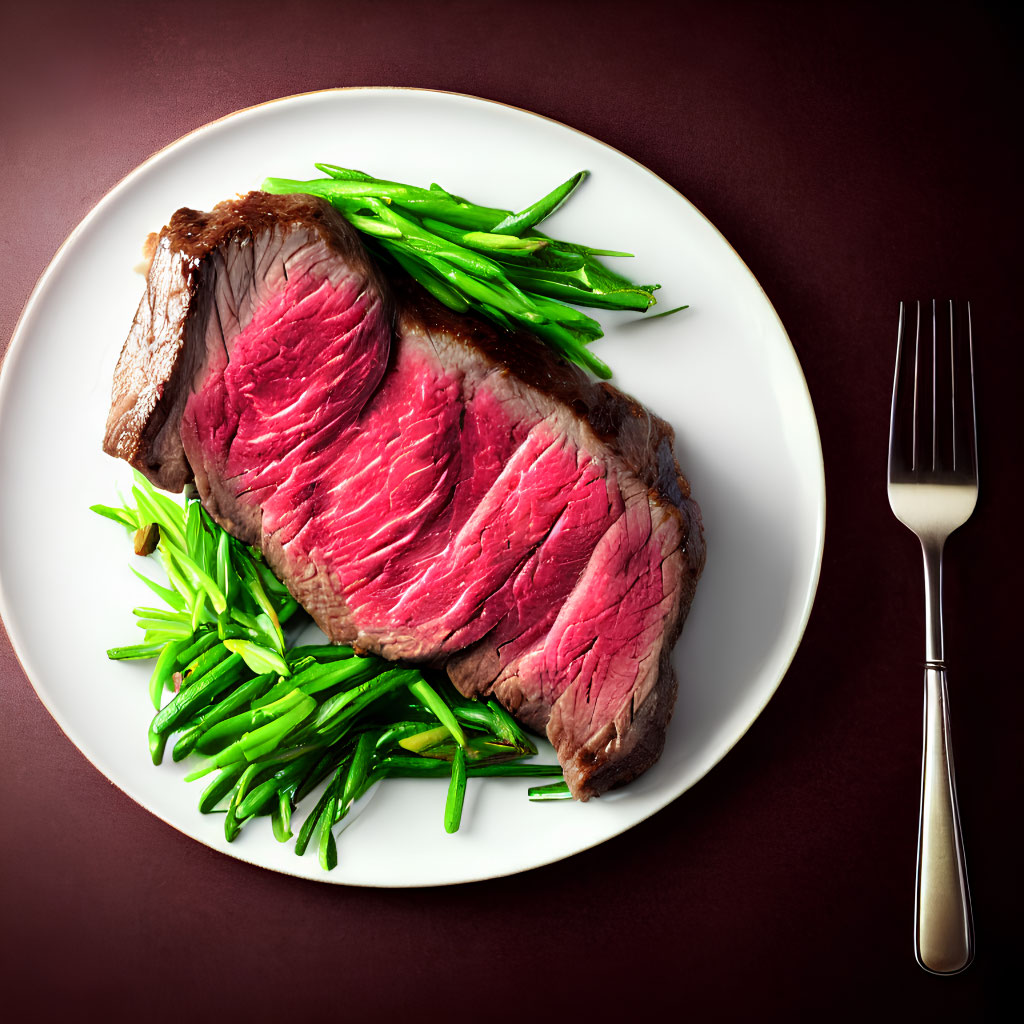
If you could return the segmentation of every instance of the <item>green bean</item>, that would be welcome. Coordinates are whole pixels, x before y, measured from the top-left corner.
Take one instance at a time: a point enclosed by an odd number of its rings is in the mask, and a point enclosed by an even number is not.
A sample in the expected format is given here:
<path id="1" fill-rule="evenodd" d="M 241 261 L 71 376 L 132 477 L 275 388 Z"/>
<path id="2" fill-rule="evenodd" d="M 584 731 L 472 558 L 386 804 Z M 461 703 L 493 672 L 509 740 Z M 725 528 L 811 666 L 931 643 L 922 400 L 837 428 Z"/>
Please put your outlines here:
<path id="1" fill-rule="evenodd" d="M 359 735 L 346 777 L 336 820 L 346 813 L 348 808 L 363 784 L 368 774 L 379 734 L 367 731 Z"/>
<path id="2" fill-rule="evenodd" d="M 243 664 L 241 657 L 232 653 L 226 660 L 218 664 L 206 674 L 183 689 L 157 714 L 153 721 L 153 730 L 159 733 L 168 731 L 185 719 L 199 707 L 207 703 L 220 692 L 236 681 Z"/>
<path id="3" fill-rule="evenodd" d="M 451 770 L 451 779 L 446 800 L 444 820 L 445 831 L 450 834 L 456 832 L 460 826 L 466 787 L 466 762 L 464 749 L 460 746 L 455 752 Z"/>
<path id="4" fill-rule="evenodd" d="M 182 611 L 187 607 L 185 601 L 179 593 L 173 589 L 164 587 L 154 581 L 147 576 L 132 568 L 132 572 L 154 593 L 163 600 L 172 608 L 178 611 Z"/>
<path id="5" fill-rule="evenodd" d="M 543 271 L 536 271 L 531 268 L 508 266 L 506 270 L 508 278 L 520 287 L 533 293 L 568 302 L 613 310 L 645 311 L 655 303 L 652 293 L 655 286 L 606 289 L 594 286 L 584 279 L 566 276 L 566 272 Z M 564 317 L 572 313 L 565 312 Z"/>
<path id="6" fill-rule="evenodd" d="M 531 228 L 555 212 L 569 197 L 587 175 L 586 170 L 576 174 L 538 201 L 517 214 L 511 215 L 500 222 L 491 229 L 492 233 L 518 235 Z"/>
<path id="7" fill-rule="evenodd" d="M 284 641 L 276 611 L 265 591 L 258 572 L 250 559 L 240 554 L 235 563 L 241 578 L 248 588 L 249 593 L 263 612 L 271 619 L 275 631 L 274 636 L 280 652 L 284 650 Z"/>
<path id="8" fill-rule="evenodd" d="M 172 546 L 168 546 L 165 550 L 178 569 L 194 577 L 193 589 L 205 591 L 215 611 L 219 613 L 226 609 L 226 599 L 214 580 L 199 566 L 190 558 L 184 550 L 179 550 Z"/>
<path id="9" fill-rule="evenodd" d="M 163 692 L 177 669 L 179 656 L 188 646 L 190 638 L 183 638 L 166 644 L 159 656 L 150 679 L 149 692 L 151 700 L 155 708 L 159 710 L 161 704 Z"/>
<path id="10" fill-rule="evenodd" d="M 132 510 L 114 508 L 100 504 L 90 506 L 90 510 L 121 525 L 133 531 L 137 530 L 140 525 L 136 516 Z"/>
<path id="11" fill-rule="evenodd" d="M 328 699 L 320 708 L 313 724 L 315 729 L 325 733 L 348 721 L 360 710 L 368 704 L 396 687 L 415 681 L 420 674 L 414 670 L 402 669 L 393 669 L 379 675 L 368 681 Z"/>
<path id="12" fill-rule="evenodd" d="M 414 756 L 402 756 L 390 755 L 380 763 L 392 777 L 444 777 L 450 774 L 450 767 L 446 761 Z M 466 766 L 467 777 L 513 776 L 518 777 L 547 777 L 561 775 L 563 769 L 558 765 L 523 763 L 474 764 L 469 761 Z"/>
<path id="13" fill-rule="evenodd" d="M 318 857 L 321 868 L 326 871 L 332 870 L 337 864 L 337 851 L 336 842 L 333 832 L 333 825 L 339 800 L 336 789 L 332 786 L 330 796 L 323 811 L 319 822 L 320 836 L 318 846 Z"/>
<path id="14" fill-rule="evenodd" d="M 205 572 L 210 573 L 210 568 L 206 563 L 201 536 L 203 529 L 201 506 L 198 501 L 189 501 L 186 508 L 185 519 L 186 551 L 190 558 Z"/>
<path id="15" fill-rule="evenodd" d="M 514 777 L 546 777 L 559 776 L 563 773 L 561 765 L 522 763 L 500 763 L 494 764 L 467 765 L 467 774 L 471 777 L 509 776 Z"/>
<path id="16" fill-rule="evenodd" d="M 392 200 L 393 205 L 399 206 L 408 213 L 418 217 L 443 219 L 453 226 L 468 230 L 478 230 L 488 233 L 495 224 L 508 215 L 508 211 L 496 210 L 467 203 L 454 197 L 446 198 L 440 195 L 413 196 L 399 197 Z"/>
<path id="17" fill-rule="evenodd" d="M 556 800 L 572 799 L 572 794 L 565 780 L 542 786 L 532 787 L 528 790 L 528 798 L 532 801 L 536 802 Z"/>
<path id="18" fill-rule="evenodd" d="M 293 666 L 296 659 L 305 657 L 330 660 L 345 659 L 352 657 L 354 653 L 352 646 L 338 645 L 320 644 L 322 645 L 307 645 L 292 647 L 288 652 L 288 657 Z"/>
<path id="19" fill-rule="evenodd" d="M 242 765 L 234 765 L 224 769 L 204 791 L 200 798 L 198 806 L 199 811 L 204 814 L 213 813 L 218 803 L 232 791 L 248 766 Z"/>
<path id="20" fill-rule="evenodd" d="M 112 648 L 107 651 L 107 657 L 111 660 L 143 660 L 157 657 L 166 645 L 158 643 L 148 643 L 150 644 L 132 645 Z"/>
<path id="21" fill-rule="evenodd" d="M 225 840 L 230 843 L 234 841 L 242 827 L 250 819 L 238 817 L 237 809 L 247 775 L 258 767 L 253 765 L 248 768 L 243 772 L 238 785 L 234 791 L 229 802 L 224 822 Z"/>
<path id="22" fill-rule="evenodd" d="M 451 226 L 433 218 L 424 217 L 422 221 L 424 228 L 441 238 L 465 247 L 494 254 L 495 258 L 499 260 L 502 256 L 527 255 L 535 253 L 549 244 L 547 239 L 540 237 L 521 238 L 515 235 L 480 231 L 469 231 Z"/>
<path id="23" fill-rule="evenodd" d="M 167 738 L 166 734 L 162 735 L 157 733 L 150 727 L 148 734 L 148 745 L 151 758 L 153 764 L 158 765 L 162 763 L 163 756 L 166 748 Z"/>
<path id="24" fill-rule="evenodd" d="M 200 726 L 191 726 L 185 732 L 181 733 L 172 748 L 172 760 L 176 763 L 181 761 L 194 751 L 197 739 L 201 736 L 202 730 Z M 165 739 L 169 737 L 170 733 L 162 733 Z"/>
<path id="25" fill-rule="evenodd" d="M 289 675 L 291 670 L 282 656 L 276 651 L 251 641 L 238 639 L 226 639 L 223 643 L 228 650 L 241 656 L 247 666 L 255 673 L 275 672 L 284 676 Z"/>
<path id="26" fill-rule="evenodd" d="M 646 321 L 663 318 L 677 313 L 690 308 L 688 304 L 675 307 L 643 318 Z"/>
<path id="27" fill-rule="evenodd" d="M 280 791 L 272 812 L 272 831 L 278 842 L 284 843 L 293 836 L 290 826 L 291 818 L 291 799 L 285 791 Z"/>
<path id="28" fill-rule="evenodd" d="M 295 844 L 295 852 L 299 857 L 304 854 L 315 828 L 320 821 L 332 796 L 332 792 L 340 782 L 343 765 L 339 764 L 333 774 L 331 781 L 312 811 L 307 817 L 300 828 Z"/>
<path id="29" fill-rule="evenodd" d="M 174 591 L 168 591 L 175 595 L 176 601 L 173 602 L 167 598 L 163 598 L 172 606 L 167 609 L 159 609 L 147 606 L 140 606 L 132 610 L 134 614 L 142 618 L 148 617 L 153 620 L 188 622 L 191 616 L 191 611 L 182 596 Z M 155 591 L 157 585 L 140 574 L 135 573 L 142 579 L 147 581 Z"/>
<path id="30" fill-rule="evenodd" d="M 466 747 L 467 742 L 465 734 L 459 725 L 451 709 L 444 702 L 433 688 L 424 679 L 420 678 L 408 684 L 408 688 L 415 698 L 436 715 L 438 719 L 449 731 L 460 747 Z"/>
<path id="31" fill-rule="evenodd" d="M 191 638 L 194 632 L 189 623 L 175 617 L 170 619 L 160 618 L 140 618 L 136 620 L 138 628 L 156 633 L 161 633 L 168 638 Z"/>
<path id="32" fill-rule="evenodd" d="M 309 688 L 307 692 L 313 692 L 338 682 L 349 682 L 353 684 L 364 681 L 367 676 L 377 674 L 387 668 L 389 663 L 377 657 L 356 655 L 352 652 L 346 658 L 336 658 L 324 664 L 315 664 L 292 676 L 294 685 Z"/>
<path id="33" fill-rule="evenodd" d="M 182 673 L 183 679 L 183 686 L 188 685 L 201 678 L 216 666 L 230 657 L 231 653 L 224 644 L 207 645 L 202 652 L 190 662 L 185 662 L 183 657 L 178 662 L 185 665 Z"/>
<path id="34" fill-rule="evenodd" d="M 180 656 L 180 663 L 186 666 L 192 666 L 202 654 L 219 643 L 219 638 L 215 632 L 209 630 L 194 634 L 194 643 L 185 649 Z"/>
<path id="35" fill-rule="evenodd" d="M 217 582 L 219 588 L 224 594 L 228 605 L 232 605 L 234 594 L 237 589 L 237 577 L 231 565 L 229 537 L 226 531 L 220 531 L 217 544 L 216 558 Z"/>
<path id="36" fill-rule="evenodd" d="M 319 170 L 331 177 L 341 180 L 354 180 L 358 181 L 371 182 L 375 180 L 372 176 L 358 170 L 341 168 L 336 165 L 324 163 L 316 163 L 314 166 Z"/>
<path id="37" fill-rule="evenodd" d="M 167 553 L 166 548 L 160 548 L 161 559 L 168 577 L 169 581 L 182 598 L 186 606 L 190 609 L 194 606 L 197 596 L 197 588 L 191 585 L 177 567 L 172 557 Z"/>
<path id="38" fill-rule="evenodd" d="M 355 214 L 349 214 L 347 218 L 351 224 L 359 230 L 373 237 L 399 239 L 403 237 L 403 233 L 399 228 L 383 223 L 376 219 Z"/>
<path id="39" fill-rule="evenodd" d="M 280 194 L 307 193 L 321 196 L 330 200 L 350 198 L 371 199 L 399 199 L 421 194 L 429 196 L 427 191 L 403 184 L 376 179 L 368 182 L 364 181 L 333 178 L 306 181 L 271 178 L 266 179 L 263 190 Z"/>

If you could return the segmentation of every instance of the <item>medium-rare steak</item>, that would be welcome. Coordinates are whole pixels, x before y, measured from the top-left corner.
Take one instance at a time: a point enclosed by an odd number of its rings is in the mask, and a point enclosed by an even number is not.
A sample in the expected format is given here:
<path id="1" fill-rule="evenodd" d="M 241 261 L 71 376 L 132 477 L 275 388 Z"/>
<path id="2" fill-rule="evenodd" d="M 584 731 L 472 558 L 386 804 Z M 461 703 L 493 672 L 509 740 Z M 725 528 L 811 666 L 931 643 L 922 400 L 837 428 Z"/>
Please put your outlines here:
<path id="1" fill-rule="evenodd" d="M 345 221 L 318 198 L 254 193 L 205 213 L 180 209 L 159 237 L 144 297 L 116 371 L 104 447 L 173 491 L 193 479 L 208 511 L 233 534 L 262 548 L 269 563 L 330 638 L 396 659 L 442 666 L 464 694 L 493 694 L 531 728 L 548 732 L 574 795 L 583 800 L 629 781 L 651 766 L 661 753 L 677 690 L 670 658 L 705 560 L 700 512 L 673 456 L 671 427 L 613 387 L 594 382 L 530 335 L 506 333 L 474 317 L 452 314 L 408 281 L 386 282 Z"/>

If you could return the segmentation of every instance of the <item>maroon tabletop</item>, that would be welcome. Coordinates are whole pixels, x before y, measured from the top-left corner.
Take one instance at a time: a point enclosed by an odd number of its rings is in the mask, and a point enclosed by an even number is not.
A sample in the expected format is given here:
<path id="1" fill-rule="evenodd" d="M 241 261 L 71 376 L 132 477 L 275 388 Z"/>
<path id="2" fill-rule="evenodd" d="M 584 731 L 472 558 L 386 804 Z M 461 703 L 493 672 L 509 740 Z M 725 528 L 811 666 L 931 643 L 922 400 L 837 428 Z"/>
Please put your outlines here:
<path id="1" fill-rule="evenodd" d="M 811 388 L 825 455 L 828 513 L 821 586 L 804 640 L 775 698 L 731 754 L 687 794 L 629 833 L 563 862 L 500 880 L 427 890 L 373 890 L 312 883 L 252 867 L 193 842 L 136 805 L 83 758 L 48 715 L 0 632 L 0 967 L 5 1009 L 22 1004 L 20 1019 L 197 1020 L 379 1019 L 402 1012 L 418 1019 L 588 1019 L 636 1007 L 693 1020 L 981 1019 L 992 1007 L 1020 949 L 1019 845 L 1012 838 L 1019 806 L 1021 693 L 1016 545 L 1022 494 L 1016 413 L 1024 365 L 1018 308 L 1020 21 L 1000 4 L 533 2 L 194 3 L 58 3 L 3 4 L 0 73 L 0 163 L 7 198 L 0 209 L 0 344 L 5 348 L 35 281 L 71 229 L 126 172 L 183 133 L 234 110 L 280 96 L 335 86 L 400 85 L 464 92 L 527 108 L 579 128 L 637 158 L 684 194 L 718 226 L 756 275 L 787 327 Z M 968 297 L 973 302 L 983 484 L 976 513 L 947 549 L 946 612 L 958 775 L 978 938 L 975 965 L 952 979 L 925 975 L 912 957 L 912 919 L 921 729 L 922 588 L 916 542 L 890 515 L 883 486 L 888 407 L 899 298 Z"/>

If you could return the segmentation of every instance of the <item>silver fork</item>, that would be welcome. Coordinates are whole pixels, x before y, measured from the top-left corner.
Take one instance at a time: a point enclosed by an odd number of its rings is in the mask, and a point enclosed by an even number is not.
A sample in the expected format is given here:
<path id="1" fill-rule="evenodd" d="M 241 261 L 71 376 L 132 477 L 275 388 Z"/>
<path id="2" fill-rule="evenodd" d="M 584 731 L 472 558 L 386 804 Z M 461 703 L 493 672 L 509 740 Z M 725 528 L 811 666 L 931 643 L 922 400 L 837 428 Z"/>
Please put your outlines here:
<path id="1" fill-rule="evenodd" d="M 915 951 L 920 966 L 936 974 L 954 974 L 968 966 L 973 956 L 973 925 L 957 803 L 951 746 L 941 601 L 943 547 L 948 536 L 967 521 L 975 507 L 978 489 L 973 359 L 969 303 L 965 311 L 933 302 L 924 322 L 920 302 L 909 310 L 901 302 L 888 457 L 888 497 L 895 517 L 919 537 L 923 551 L 926 605 L 924 736 L 915 908 Z"/>

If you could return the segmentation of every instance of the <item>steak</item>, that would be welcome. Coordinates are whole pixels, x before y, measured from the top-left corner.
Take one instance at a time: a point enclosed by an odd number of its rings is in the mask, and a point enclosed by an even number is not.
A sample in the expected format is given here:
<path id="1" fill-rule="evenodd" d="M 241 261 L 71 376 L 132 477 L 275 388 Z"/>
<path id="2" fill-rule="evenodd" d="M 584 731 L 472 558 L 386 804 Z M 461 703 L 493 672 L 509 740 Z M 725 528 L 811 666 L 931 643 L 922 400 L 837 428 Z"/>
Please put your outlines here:
<path id="1" fill-rule="evenodd" d="M 493 695 L 526 725 L 549 736 L 574 796 L 584 800 L 631 780 L 651 766 L 661 753 L 678 686 L 670 659 L 705 560 L 701 515 L 673 455 L 671 427 L 612 386 L 596 382 L 527 333 L 513 333 L 441 306 L 410 281 L 380 270 L 342 217 L 318 198 L 254 193 L 205 213 L 180 209 L 158 237 L 143 299 L 116 369 L 104 447 L 171 491 L 193 480 L 208 512 L 235 536 L 262 549 L 268 562 L 331 640 L 397 659 L 443 668 L 464 695 Z"/>

